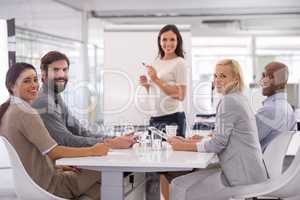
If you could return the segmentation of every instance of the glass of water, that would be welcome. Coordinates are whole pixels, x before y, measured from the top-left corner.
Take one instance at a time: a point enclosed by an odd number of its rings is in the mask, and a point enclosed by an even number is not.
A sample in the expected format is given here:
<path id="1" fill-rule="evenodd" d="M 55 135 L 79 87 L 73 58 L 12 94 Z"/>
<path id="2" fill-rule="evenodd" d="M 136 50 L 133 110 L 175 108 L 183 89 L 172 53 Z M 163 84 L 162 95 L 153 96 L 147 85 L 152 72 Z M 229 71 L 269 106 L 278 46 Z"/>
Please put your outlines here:
<path id="1" fill-rule="evenodd" d="M 146 133 L 141 135 L 140 134 L 139 139 L 140 147 L 142 152 L 148 152 L 146 151 L 150 150 L 151 144 L 151 139 L 150 135 L 149 135 Z"/>
<path id="2" fill-rule="evenodd" d="M 160 138 L 156 138 L 152 140 L 152 150 L 158 151 L 162 149 L 162 139 Z"/>
<path id="3" fill-rule="evenodd" d="M 166 128 L 166 132 L 168 137 L 172 137 L 176 136 L 178 126 L 176 125 L 166 125 L 165 130 Z"/>

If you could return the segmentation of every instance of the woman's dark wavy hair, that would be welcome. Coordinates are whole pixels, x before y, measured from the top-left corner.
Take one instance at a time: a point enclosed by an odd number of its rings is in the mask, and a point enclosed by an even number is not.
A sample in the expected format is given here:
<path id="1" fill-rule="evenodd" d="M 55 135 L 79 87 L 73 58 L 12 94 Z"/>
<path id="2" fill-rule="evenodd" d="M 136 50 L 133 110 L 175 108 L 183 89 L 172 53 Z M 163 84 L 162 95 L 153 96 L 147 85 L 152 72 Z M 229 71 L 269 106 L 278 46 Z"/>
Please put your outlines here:
<path id="1" fill-rule="evenodd" d="M 13 92 L 11 88 L 15 84 L 21 73 L 27 69 L 33 69 L 36 73 L 36 69 L 31 64 L 25 63 L 19 62 L 21 63 L 16 63 L 9 68 L 6 74 L 6 78 L 5 83 L 7 89 L 10 95 L 13 95 Z M 0 106 L 0 123 L 1 125 L 2 118 L 7 110 L 10 104 L 10 97 L 7 101 Z"/>
<path id="2" fill-rule="evenodd" d="M 166 55 L 165 54 L 160 44 L 161 36 L 164 33 L 168 31 L 171 31 L 176 34 L 177 38 L 177 46 L 175 50 L 175 54 L 180 57 L 184 58 L 183 43 L 182 37 L 176 25 L 172 24 L 169 24 L 165 26 L 160 30 L 157 41 L 158 43 L 159 52 L 158 53 L 158 57 L 159 55 L 161 59 L 162 58 Z"/>

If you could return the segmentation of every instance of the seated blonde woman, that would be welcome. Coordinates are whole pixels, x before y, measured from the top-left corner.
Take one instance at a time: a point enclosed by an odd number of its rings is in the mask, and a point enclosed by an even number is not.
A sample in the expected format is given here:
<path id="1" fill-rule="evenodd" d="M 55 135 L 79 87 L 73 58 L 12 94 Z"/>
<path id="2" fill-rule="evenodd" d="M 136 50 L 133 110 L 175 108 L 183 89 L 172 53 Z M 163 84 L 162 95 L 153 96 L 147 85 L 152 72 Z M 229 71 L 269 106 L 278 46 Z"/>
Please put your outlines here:
<path id="1" fill-rule="evenodd" d="M 217 91 L 222 97 L 217 107 L 216 118 L 216 130 L 214 134 L 210 139 L 196 138 L 191 138 L 184 141 L 180 140 L 175 137 L 170 139 L 169 142 L 172 146 L 174 150 L 182 151 L 212 152 L 218 154 L 220 167 L 211 168 L 206 170 L 199 170 L 186 175 L 180 176 L 174 179 L 171 184 L 171 200 L 190 200 L 194 199 L 201 200 L 213 200 L 220 191 L 227 187 L 251 184 L 262 182 L 266 180 L 267 176 L 265 168 L 263 164 L 262 155 L 256 127 L 255 117 L 247 99 L 242 93 L 244 88 L 244 82 L 240 65 L 236 60 L 226 59 L 217 63 L 214 75 L 214 85 Z"/>
<path id="2" fill-rule="evenodd" d="M 58 145 L 50 136 L 39 115 L 29 104 L 37 97 L 39 85 L 36 70 L 32 65 L 24 63 L 18 63 L 10 67 L 6 75 L 6 86 L 11 96 L 8 101 L 1 105 L 0 110 L 0 134 L 6 138 L 13 145 L 21 160 L 27 172 L 34 181 L 41 187 L 49 192 L 61 197 L 69 199 L 75 199 L 83 195 L 94 200 L 100 200 L 100 173 L 86 170 L 80 171 L 74 167 L 60 166 L 61 167 L 54 166 L 54 161 L 59 158 L 66 157 L 91 156 L 103 156 L 107 154 L 109 148 L 104 144 L 97 144 L 91 147 L 81 148 L 71 148 Z"/>

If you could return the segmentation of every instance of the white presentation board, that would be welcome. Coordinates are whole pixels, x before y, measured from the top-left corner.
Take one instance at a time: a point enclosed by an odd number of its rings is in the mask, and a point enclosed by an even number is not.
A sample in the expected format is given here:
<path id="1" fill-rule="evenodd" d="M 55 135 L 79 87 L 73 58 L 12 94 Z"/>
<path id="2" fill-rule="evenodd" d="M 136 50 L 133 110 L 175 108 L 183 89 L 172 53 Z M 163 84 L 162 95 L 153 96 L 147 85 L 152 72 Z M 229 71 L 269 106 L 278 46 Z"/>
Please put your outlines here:
<path id="1" fill-rule="evenodd" d="M 0 104 L 1 104 L 8 99 L 8 94 L 7 90 L 5 86 L 5 77 L 8 67 L 8 49 L 7 30 L 7 21 L 5 20 L 0 19 L 0 95 Z"/>
<path id="2" fill-rule="evenodd" d="M 159 30 L 164 26 L 111 26 L 104 29 L 104 59 L 103 88 L 104 95 L 103 106 L 104 121 L 105 125 L 120 124 L 126 124 L 143 125 L 148 124 L 149 118 L 150 116 L 144 113 L 147 109 L 147 100 L 146 93 L 143 88 L 139 84 L 139 76 L 146 73 L 145 69 L 142 65 L 142 61 L 150 65 L 158 55 L 157 38 Z M 186 59 L 189 66 L 190 66 L 191 33 L 188 26 L 179 27 L 179 28 L 183 38 L 184 49 L 186 53 Z"/>

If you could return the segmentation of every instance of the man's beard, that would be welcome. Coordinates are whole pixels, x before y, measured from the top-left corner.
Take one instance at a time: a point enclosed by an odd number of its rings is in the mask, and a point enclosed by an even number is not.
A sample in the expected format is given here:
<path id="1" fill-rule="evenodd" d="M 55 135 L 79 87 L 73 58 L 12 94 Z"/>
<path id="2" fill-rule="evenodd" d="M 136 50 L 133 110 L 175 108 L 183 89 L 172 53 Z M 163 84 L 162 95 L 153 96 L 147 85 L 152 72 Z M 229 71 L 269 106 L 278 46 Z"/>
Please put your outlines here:
<path id="1" fill-rule="evenodd" d="M 276 91 L 273 85 L 268 86 L 270 87 L 263 88 L 263 95 L 266 96 L 271 96 L 276 93 L 274 92 Z"/>
<path id="2" fill-rule="evenodd" d="M 55 93 L 59 93 L 65 90 L 68 80 L 69 79 L 63 78 L 55 78 L 57 79 L 49 80 L 48 81 L 48 87 L 50 87 L 54 92 Z M 61 85 L 56 84 L 56 81 L 58 81 L 61 80 L 65 81 L 63 85 L 59 84 Z"/>
<path id="3" fill-rule="evenodd" d="M 57 78 L 59 79 L 54 79 L 54 91 L 55 93 L 59 93 L 65 90 L 68 80 L 64 78 Z M 59 81 L 60 80 L 64 80 L 65 81 L 63 85 L 57 85 L 55 82 L 55 81 Z"/>

